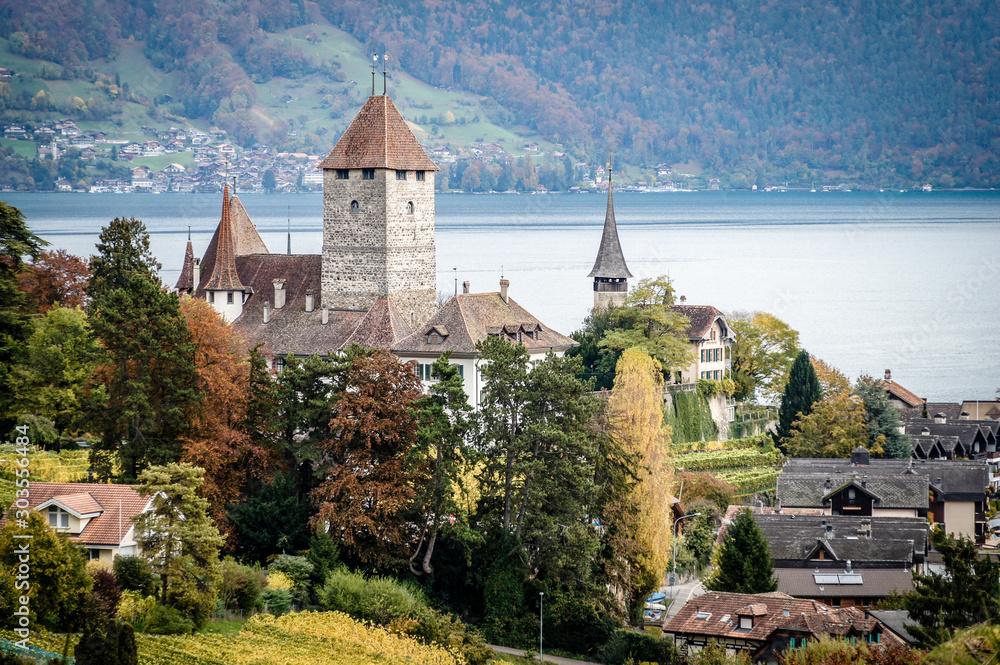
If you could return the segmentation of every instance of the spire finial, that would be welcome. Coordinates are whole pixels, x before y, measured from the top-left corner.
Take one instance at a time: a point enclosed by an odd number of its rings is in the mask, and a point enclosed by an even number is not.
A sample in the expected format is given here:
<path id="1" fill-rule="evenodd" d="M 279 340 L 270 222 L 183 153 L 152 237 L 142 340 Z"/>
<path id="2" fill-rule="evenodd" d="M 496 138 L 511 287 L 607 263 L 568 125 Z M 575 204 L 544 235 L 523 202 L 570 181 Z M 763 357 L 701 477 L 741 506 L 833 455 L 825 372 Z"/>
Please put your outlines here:
<path id="1" fill-rule="evenodd" d="M 387 96 L 387 63 L 389 57 L 387 53 L 383 55 L 383 96 Z"/>
<path id="2" fill-rule="evenodd" d="M 378 56 L 377 52 L 373 52 L 372 59 L 372 92 L 371 94 L 374 98 L 375 94 L 375 81 L 376 65 L 378 61 Z"/>
<path id="3" fill-rule="evenodd" d="M 188 225 L 188 239 L 187 237 L 188 242 L 191 242 L 191 225 Z"/>

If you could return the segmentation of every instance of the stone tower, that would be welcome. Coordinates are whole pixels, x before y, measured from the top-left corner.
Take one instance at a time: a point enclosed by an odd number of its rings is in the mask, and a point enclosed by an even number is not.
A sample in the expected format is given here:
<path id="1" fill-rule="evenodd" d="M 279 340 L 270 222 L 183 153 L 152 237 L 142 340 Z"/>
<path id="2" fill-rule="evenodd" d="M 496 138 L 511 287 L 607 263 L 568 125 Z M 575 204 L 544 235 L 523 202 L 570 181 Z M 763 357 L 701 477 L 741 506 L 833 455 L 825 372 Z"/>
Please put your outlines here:
<path id="1" fill-rule="evenodd" d="M 628 289 L 627 279 L 632 276 L 627 267 L 619 241 L 614 213 L 611 172 L 609 167 L 607 210 L 600 247 L 594 266 L 589 276 L 593 278 L 594 308 L 599 309 L 611 306 L 620 306 L 624 304 Z"/>
<path id="2" fill-rule="evenodd" d="M 436 310 L 436 266 L 434 172 L 440 169 L 427 155 L 388 96 L 370 97 L 334 148 L 320 165 L 324 174 L 324 229 L 322 259 L 322 303 L 333 309 L 368 310 L 379 296 L 388 296 L 412 326 L 423 324 Z"/>

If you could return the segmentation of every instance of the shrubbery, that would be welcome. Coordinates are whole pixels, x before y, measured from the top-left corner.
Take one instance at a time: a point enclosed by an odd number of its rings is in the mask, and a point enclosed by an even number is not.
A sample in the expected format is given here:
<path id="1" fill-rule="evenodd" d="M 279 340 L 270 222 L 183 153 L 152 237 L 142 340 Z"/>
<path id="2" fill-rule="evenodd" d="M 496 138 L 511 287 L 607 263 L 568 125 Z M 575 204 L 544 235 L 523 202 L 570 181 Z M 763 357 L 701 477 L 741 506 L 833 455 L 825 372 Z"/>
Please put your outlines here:
<path id="1" fill-rule="evenodd" d="M 169 606 L 157 605 L 148 613 L 145 625 L 145 632 L 151 634 L 171 635 L 192 634 L 195 629 L 194 623 L 179 610 Z"/>
<path id="2" fill-rule="evenodd" d="M 599 651 L 597 656 L 601 661 L 610 665 L 624 665 L 628 663 L 655 663 L 659 665 L 681 665 L 686 662 L 670 641 L 643 633 L 627 630 L 617 630 Z"/>
<path id="3" fill-rule="evenodd" d="M 219 598 L 225 609 L 249 613 L 261 607 L 261 596 L 267 584 L 266 574 L 257 566 L 247 566 L 241 564 L 231 557 L 227 557 L 220 563 L 220 573 Z"/>
<path id="4" fill-rule="evenodd" d="M 156 591 L 156 578 L 146 560 L 138 556 L 119 556 L 114 561 L 113 567 L 115 578 L 123 591 L 136 591 L 145 596 L 154 595 Z"/>

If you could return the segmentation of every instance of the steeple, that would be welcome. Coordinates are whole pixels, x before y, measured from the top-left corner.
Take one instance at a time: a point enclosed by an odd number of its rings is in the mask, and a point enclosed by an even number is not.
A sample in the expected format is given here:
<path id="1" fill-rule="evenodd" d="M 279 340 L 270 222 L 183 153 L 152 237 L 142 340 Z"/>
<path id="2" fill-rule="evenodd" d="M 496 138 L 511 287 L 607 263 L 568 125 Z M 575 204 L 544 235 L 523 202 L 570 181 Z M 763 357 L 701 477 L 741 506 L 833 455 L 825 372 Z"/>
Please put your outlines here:
<path id="1" fill-rule="evenodd" d="M 182 270 L 175 289 L 179 293 L 183 294 L 192 292 L 197 286 L 194 282 L 194 254 L 189 230 L 189 237 L 187 245 Z"/>
<path id="2" fill-rule="evenodd" d="M 223 194 L 222 216 L 209 252 L 212 256 L 206 255 L 206 264 L 211 259 L 212 266 L 210 276 L 203 288 L 207 298 L 227 321 L 231 322 L 241 314 L 245 288 L 240 281 L 236 265 L 236 244 L 231 212 L 228 184 L 225 184 Z"/>
<path id="3" fill-rule="evenodd" d="M 623 305 L 627 294 L 627 279 L 632 276 L 627 267 L 618 236 L 613 203 L 613 182 L 611 176 L 611 168 L 609 165 L 608 194 L 606 215 L 600 247 L 593 269 L 588 276 L 594 278 L 594 308 L 602 308 L 611 305 L 618 306 Z"/>

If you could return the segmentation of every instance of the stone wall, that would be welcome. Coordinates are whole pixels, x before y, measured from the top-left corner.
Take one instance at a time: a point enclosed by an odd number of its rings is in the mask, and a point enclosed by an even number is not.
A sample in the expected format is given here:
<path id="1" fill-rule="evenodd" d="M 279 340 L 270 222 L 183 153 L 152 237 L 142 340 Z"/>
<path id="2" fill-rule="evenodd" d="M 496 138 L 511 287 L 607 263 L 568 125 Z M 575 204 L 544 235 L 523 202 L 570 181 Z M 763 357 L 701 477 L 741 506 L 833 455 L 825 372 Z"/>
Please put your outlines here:
<path id="1" fill-rule="evenodd" d="M 405 179 L 397 179 L 395 170 L 375 169 L 373 180 L 364 180 L 362 169 L 350 169 L 346 180 L 337 179 L 337 170 L 327 168 L 324 172 L 324 217 L 322 295 L 324 304 L 336 309 L 367 310 L 380 294 L 388 294 L 413 326 L 426 321 L 436 309 L 436 254 L 434 236 L 434 172 L 424 172 L 425 180 L 417 180 L 415 171 L 407 171 Z M 358 208 L 352 210 L 354 200 Z"/>

